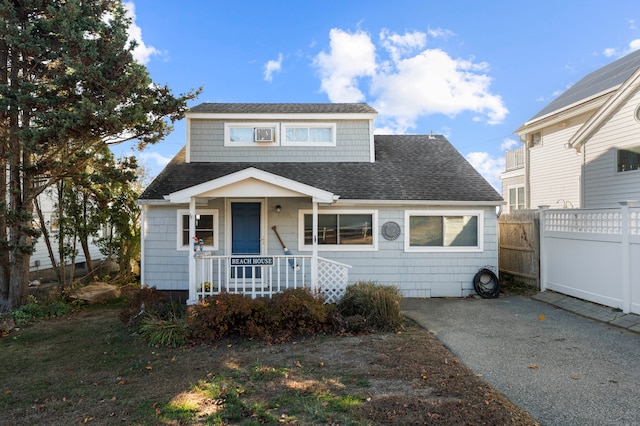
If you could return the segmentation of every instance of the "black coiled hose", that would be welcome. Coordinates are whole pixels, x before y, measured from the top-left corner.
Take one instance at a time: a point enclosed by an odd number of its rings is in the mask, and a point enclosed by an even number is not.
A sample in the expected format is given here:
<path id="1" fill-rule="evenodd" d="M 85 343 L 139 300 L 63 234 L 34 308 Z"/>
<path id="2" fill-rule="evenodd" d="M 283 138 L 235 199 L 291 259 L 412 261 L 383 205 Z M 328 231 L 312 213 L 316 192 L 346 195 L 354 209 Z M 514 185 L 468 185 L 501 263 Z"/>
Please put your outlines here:
<path id="1" fill-rule="evenodd" d="M 474 288 L 477 294 L 484 299 L 488 299 L 497 298 L 500 292 L 500 286 L 499 281 L 495 273 L 491 269 L 483 268 L 478 271 L 474 277 Z"/>

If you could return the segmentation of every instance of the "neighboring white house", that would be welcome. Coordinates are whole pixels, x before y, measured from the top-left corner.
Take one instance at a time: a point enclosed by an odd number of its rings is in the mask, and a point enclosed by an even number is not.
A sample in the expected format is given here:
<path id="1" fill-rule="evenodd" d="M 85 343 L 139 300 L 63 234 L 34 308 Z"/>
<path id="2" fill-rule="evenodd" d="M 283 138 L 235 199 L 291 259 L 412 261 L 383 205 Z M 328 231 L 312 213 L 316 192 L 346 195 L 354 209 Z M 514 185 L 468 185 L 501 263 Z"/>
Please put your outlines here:
<path id="1" fill-rule="evenodd" d="M 142 209 L 142 283 L 165 291 L 178 292 L 191 304 L 204 296 L 227 290 L 261 296 L 288 287 L 306 285 L 324 292 L 331 299 L 343 291 L 346 283 L 368 281 L 397 286 L 405 297 L 466 296 L 474 292 L 474 275 L 485 266 L 497 271 L 497 229 L 496 206 L 504 204 L 501 197 L 442 135 L 373 135 L 377 111 L 365 104 L 228 104 L 204 103 L 186 113 L 187 129 L 186 145 L 137 200 Z"/>
<path id="2" fill-rule="evenodd" d="M 547 205 L 553 208 L 588 208 L 616 206 L 619 202 L 640 199 L 640 49 L 587 75 L 526 122 L 516 131 L 524 145 L 524 208 L 536 208 L 542 205 Z"/>
<path id="3" fill-rule="evenodd" d="M 41 229 L 45 227 L 49 234 L 55 259 L 59 262 L 58 243 L 57 239 L 58 227 L 58 214 L 56 210 L 55 191 L 55 187 L 48 188 L 40 194 L 37 198 L 43 217 L 43 223 L 34 211 L 34 226 Z M 51 259 L 43 234 L 36 241 L 33 253 L 30 260 L 30 276 L 32 280 L 50 280 L 55 279 L 56 275 L 52 268 Z M 97 263 L 100 259 L 104 258 L 99 249 L 92 239 L 89 240 L 89 248 L 92 260 Z M 83 251 L 78 243 L 77 255 L 75 261 L 79 271 L 84 270 L 86 259 Z M 102 236 L 102 230 L 99 235 Z"/>

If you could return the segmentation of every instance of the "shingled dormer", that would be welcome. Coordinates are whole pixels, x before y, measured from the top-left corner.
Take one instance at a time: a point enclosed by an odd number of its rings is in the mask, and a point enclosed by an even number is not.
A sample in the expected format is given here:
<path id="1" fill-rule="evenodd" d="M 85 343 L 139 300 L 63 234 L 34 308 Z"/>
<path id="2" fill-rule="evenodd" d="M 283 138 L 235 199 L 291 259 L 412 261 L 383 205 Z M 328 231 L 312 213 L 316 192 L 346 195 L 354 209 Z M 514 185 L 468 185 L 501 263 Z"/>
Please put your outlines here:
<path id="1" fill-rule="evenodd" d="M 234 103 L 205 103 L 192 108 L 187 114 L 187 162 L 334 162 L 374 162 L 373 126 L 378 111 L 363 103 L 324 104 L 304 103 L 266 103 L 256 104 Z"/>

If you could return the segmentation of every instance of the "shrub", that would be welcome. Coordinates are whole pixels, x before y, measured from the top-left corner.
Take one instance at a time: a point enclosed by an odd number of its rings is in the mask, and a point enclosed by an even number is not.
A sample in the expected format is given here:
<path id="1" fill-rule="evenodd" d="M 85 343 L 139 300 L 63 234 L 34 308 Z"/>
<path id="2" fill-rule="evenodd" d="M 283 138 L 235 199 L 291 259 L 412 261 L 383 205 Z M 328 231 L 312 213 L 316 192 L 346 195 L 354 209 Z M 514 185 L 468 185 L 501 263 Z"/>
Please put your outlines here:
<path id="1" fill-rule="evenodd" d="M 72 311 L 72 306 L 60 300 L 54 301 L 44 304 L 40 304 L 35 298 L 30 296 L 28 303 L 12 311 L 11 314 L 16 326 L 21 326 L 39 320 L 63 316 Z"/>
<path id="2" fill-rule="evenodd" d="M 345 294 L 337 305 L 337 311 L 345 317 L 347 325 L 349 322 L 349 317 L 362 316 L 370 326 L 382 330 L 395 330 L 401 327 L 402 323 L 402 316 L 400 308 L 401 295 L 396 286 L 385 286 L 379 285 L 373 282 L 360 282 L 347 287 Z M 358 323 L 358 327 L 361 327 L 362 319 L 353 322 Z"/>
<path id="3" fill-rule="evenodd" d="M 327 331 L 329 324 L 329 317 L 333 310 L 334 306 L 325 304 L 325 299 L 319 296 L 313 295 L 309 289 L 304 288 L 300 289 L 288 289 L 281 293 L 274 294 L 271 300 L 273 307 L 273 335 L 279 330 L 287 337 L 291 335 L 302 334 L 312 334 Z"/>
<path id="4" fill-rule="evenodd" d="M 325 305 L 322 298 L 316 297 L 307 289 L 288 289 L 281 293 L 274 294 L 271 299 L 262 298 L 252 299 L 244 295 L 224 293 L 208 298 L 189 308 L 187 323 L 196 342 L 207 342 L 232 335 L 271 341 L 285 341 L 293 335 L 306 334 L 313 334 L 331 329 L 330 316 L 333 311 L 333 305 Z"/>
<path id="5" fill-rule="evenodd" d="M 221 294 L 207 298 L 197 304 L 190 307 L 188 311 L 187 319 L 187 323 L 192 333 L 193 338 L 198 341 L 211 341 L 234 334 L 244 334 L 246 329 L 247 322 L 252 313 L 252 300 L 248 297 L 240 294 L 222 293 Z"/>
<path id="6" fill-rule="evenodd" d="M 122 322 L 135 329 L 137 329 L 145 316 L 159 316 L 161 312 L 165 309 L 168 303 L 168 299 L 166 295 L 154 287 L 144 287 L 134 293 L 120 313 L 119 317 Z"/>
<path id="7" fill-rule="evenodd" d="M 142 319 L 138 331 L 143 338 L 151 346 L 164 346 L 177 347 L 185 345 L 188 339 L 189 329 L 183 320 L 175 318 L 171 320 L 165 320 L 149 316 Z"/>

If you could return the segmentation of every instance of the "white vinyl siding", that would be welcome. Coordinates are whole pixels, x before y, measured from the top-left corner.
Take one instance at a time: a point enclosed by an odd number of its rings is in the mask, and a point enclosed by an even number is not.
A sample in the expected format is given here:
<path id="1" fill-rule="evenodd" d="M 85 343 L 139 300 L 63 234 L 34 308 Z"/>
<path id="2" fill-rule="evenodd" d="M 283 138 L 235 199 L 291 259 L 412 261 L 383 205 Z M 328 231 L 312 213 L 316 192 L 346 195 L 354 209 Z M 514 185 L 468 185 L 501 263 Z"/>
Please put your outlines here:
<path id="1" fill-rule="evenodd" d="M 560 208 L 566 204 L 578 208 L 580 204 L 581 166 L 581 155 L 573 149 L 565 148 L 565 144 L 584 122 L 587 116 L 582 116 L 580 120 L 572 120 L 569 126 L 562 128 L 556 126 L 552 129 L 546 129 L 542 133 L 542 144 L 529 149 L 529 169 L 528 208 L 535 209 L 542 205 L 548 205 L 553 208 Z"/>
<path id="2" fill-rule="evenodd" d="M 584 189 L 584 208 L 591 208 L 617 206 L 621 201 L 640 200 L 640 169 L 626 172 L 617 172 L 617 149 L 633 149 L 640 146 L 640 124 L 635 118 L 635 111 L 640 103 L 640 96 L 637 92 L 615 112 L 585 144 Z"/>

